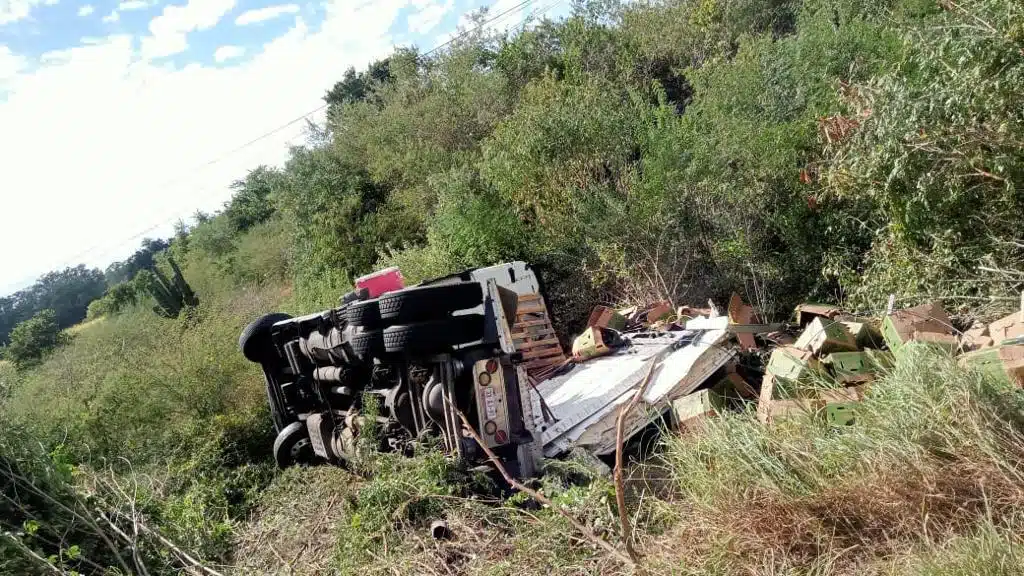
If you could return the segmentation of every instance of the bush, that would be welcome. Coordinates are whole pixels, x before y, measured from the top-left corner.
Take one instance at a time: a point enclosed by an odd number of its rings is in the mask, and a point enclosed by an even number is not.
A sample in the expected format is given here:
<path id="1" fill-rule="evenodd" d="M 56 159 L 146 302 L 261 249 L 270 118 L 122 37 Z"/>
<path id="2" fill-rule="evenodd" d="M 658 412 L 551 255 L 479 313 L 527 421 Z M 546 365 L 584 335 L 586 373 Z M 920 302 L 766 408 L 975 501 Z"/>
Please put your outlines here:
<path id="1" fill-rule="evenodd" d="M 47 309 L 37 313 L 31 318 L 15 326 L 10 335 L 10 342 L 5 350 L 5 358 L 13 363 L 19 370 L 39 364 L 47 354 L 67 341 L 68 337 L 58 327 L 55 311 Z"/>

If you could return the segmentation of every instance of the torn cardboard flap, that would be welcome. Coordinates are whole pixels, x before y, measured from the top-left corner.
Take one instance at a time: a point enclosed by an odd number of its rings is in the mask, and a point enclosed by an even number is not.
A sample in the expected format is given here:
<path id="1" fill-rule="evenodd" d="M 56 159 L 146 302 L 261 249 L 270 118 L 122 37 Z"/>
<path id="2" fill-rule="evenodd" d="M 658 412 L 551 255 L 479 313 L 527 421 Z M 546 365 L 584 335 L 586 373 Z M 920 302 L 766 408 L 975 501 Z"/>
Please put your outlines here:
<path id="1" fill-rule="evenodd" d="M 729 301 L 727 315 L 731 324 L 752 324 L 754 320 L 755 314 L 754 308 L 744 303 L 738 294 L 733 293 Z M 753 333 L 736 333 L 736 337 L 741 346 L 745 350 L 750 350 L 756 348 L 756 342 Z"/>
<path id="2" fill-rule="evenodd" d="M 621 331 L 625 329 L 627 324 L 627 318 L 614 309 L 604 306 L 599 305 L 594 308 L 588 319 L 587 327 L 602 327 L 609 328 Z"/>

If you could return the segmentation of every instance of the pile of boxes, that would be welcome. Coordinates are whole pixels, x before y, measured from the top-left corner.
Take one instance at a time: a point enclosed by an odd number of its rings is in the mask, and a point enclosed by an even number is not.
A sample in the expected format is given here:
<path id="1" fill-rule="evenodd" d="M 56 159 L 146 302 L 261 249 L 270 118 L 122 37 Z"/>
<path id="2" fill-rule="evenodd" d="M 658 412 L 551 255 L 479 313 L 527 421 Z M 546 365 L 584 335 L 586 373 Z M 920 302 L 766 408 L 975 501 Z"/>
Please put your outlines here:
<path id="1" fill-rule="evenodd" d="M 872 321 L 842 315 L 837 309 L 818 305 L 798 308 L 796 317 L 805 327 L 793 345 L 780 346 L 772 351 L 762 381 L 758 404 L 758 417 L 765 424 L 797 416 L 823 417 L 832 425 L 848 425 L 856 422 L 856 404 L 862 400 L 870 384 L 880 373 L 893 364 L 891 353 L 881 350 L 882 338 L 879 330 Z"/>

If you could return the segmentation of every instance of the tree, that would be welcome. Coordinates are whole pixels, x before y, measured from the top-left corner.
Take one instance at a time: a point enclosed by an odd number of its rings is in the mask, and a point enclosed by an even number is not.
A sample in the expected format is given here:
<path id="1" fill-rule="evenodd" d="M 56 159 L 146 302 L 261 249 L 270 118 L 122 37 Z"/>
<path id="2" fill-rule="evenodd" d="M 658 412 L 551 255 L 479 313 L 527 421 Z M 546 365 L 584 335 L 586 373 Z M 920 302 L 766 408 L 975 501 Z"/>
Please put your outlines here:
<path id="1" fill-rule="evenodd" d="M 107 287 L 104 275 L 97 269 L 90 269 L 83 265 L 45 274 L 31 286 L 6 298 L 0 298 L 0 343 L 6 342 L 9 334 L 15 325 L 28 319 L 41 310 L 50 309 L 55 313 L 56 320 L 60 328 L 65 328 L 84 320 L 89 303 L 102 296 Z"/>
<path id="2" fill-rule="evenodd" d="M 21 370 L 35 365 L 41 362 L 45 355 L 66 341 L 67 337 L 58 326 L 56 313 L 50 308 L 37 313 L 31 318 L 15 326 L 10 335 L 10 342 L 6 348 L 5 357 L 13 363 L 17 369 Z"/>
<path id="3" fill-rule="evenodd" d="M 234 182 L 231 187 L 234 192 L 232 198 L 225 206 L 225 215 L 236 231 L 244 231 L 259 223 L 266 221 L 274 214 L 275 210 L 271 195 L 275 188 L 279 186 L 282 178 L 281 174 L 277 170 L 264 166 L 260 166 L 248 173 L 245 178 Z"/>

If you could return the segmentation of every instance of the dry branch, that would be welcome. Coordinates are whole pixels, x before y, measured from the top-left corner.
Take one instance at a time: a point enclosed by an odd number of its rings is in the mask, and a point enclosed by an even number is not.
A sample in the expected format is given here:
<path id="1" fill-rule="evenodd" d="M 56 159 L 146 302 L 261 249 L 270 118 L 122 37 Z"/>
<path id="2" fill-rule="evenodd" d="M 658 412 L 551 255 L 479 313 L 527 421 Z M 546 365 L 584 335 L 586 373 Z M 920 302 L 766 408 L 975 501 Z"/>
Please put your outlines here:
<path id="1" fill-rule="evenodd" d="M 652 359 L 644 380 L 628 404 L 619 410 L 616 425 L 616 459 L 614 473 L 614 480 L 618 512 L 620 523 L 620 529 L 627 553 L 636 565 L 640 565 L 641 561 L 632 544 L 633 537 L 632 528 L 626 506 L 623 476 L 624 444 L 624 432 L 626 416 L 635 408 L 646 391 L 654 371 L 656 361 Z"/>
<path id="2" fill-rule="evenodd" d="M 635 568 L 637 564 L 628 555 L 624 554 L 609 543 L 596 535 L 562 507 L 556 504 L 542 494 L 526 486 L 513 478 L 495 454 L 480 437 L 461 410 L 450 404 L 452 409 L 462 421 L 464 427 L 486 454 L 508 484 L 517 490 L 525 493 L 538 502 L 554 510 L 568 520 L 572 526 L 588 540 L 600 547 L 624 563 Z"/>

